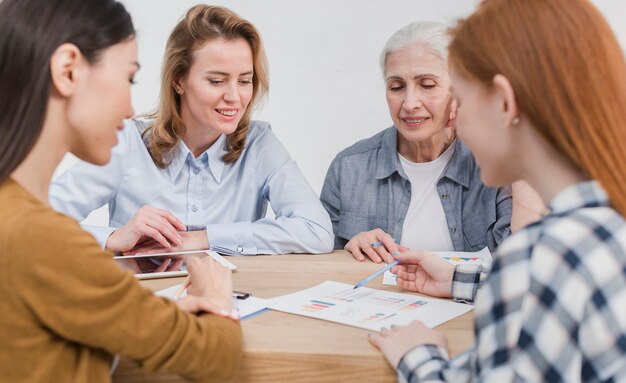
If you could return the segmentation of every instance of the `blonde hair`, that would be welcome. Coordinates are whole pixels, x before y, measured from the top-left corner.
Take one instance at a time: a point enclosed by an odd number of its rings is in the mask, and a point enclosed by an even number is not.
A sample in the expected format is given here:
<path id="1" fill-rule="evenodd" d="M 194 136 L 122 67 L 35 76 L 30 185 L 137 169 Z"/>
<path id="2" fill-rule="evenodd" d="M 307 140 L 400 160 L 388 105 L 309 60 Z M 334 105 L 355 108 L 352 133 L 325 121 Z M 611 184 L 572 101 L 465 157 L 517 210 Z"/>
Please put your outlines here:
<path id="1" fill-rule="evenodd" d="M 154 118 L 154 124 L 144 131 L 144 137 L 150 154 L 155 164 L 162 168 L 169 166 L 168 155 L 178 143 L 185 133 L 186 129 L 181 116 L 180 95 L 174 91 L 173 83 L 187 75 L 193 63 L 193 52 L 208 41 L 222 38 L 229 41 L 243 38 L 249 44 L 253 55 L 253 94 L 250 102 L 234 132 L 228 135 L 226 142 L 227 151 L 222 158 L 226 163 L 234 163 L 243 151 L 253 109 L 269 91 L 268 66 L 260 35 L 252 24 L 226 8 L 218 6 L 197 5 L 188 10 L 184 17 L 174 28 L 168 39 L 165 51 L 162 71 L 160 100 L 158 109 L 147 118 Z"/>
<path id="2" fill-rule="evenodd" d="M 505 75 L 512 85 L 520 111 L 546 140 L 589 177 L 599 181 L 608 194 L 612 204 L 622 215 L 626 215 L 626 172 L 623 167 L 626 162 L 626 63 L 621 49 L 609 26 L 589 0 L 485 0 L 477 11 L 452 31 L 453 38 L 449 48 L 449 64 L 465 76 L 491 88 L 495 74 Z"/>

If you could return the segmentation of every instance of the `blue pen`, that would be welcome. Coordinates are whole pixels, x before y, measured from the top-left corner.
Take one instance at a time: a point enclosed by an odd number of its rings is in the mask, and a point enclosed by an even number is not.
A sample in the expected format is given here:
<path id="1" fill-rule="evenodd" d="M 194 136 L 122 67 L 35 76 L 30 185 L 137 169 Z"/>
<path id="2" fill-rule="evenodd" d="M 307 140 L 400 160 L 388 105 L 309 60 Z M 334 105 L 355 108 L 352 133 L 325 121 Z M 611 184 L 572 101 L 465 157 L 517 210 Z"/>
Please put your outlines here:
<path id="1" fill-rule="evenodd" d="M 374 279 L 393 267 L 399 264 L 399 260 L 395 260 L 366 278 L 356 284 L 353 289 L 355 289 L 363 286 L 370 282 Z"/>

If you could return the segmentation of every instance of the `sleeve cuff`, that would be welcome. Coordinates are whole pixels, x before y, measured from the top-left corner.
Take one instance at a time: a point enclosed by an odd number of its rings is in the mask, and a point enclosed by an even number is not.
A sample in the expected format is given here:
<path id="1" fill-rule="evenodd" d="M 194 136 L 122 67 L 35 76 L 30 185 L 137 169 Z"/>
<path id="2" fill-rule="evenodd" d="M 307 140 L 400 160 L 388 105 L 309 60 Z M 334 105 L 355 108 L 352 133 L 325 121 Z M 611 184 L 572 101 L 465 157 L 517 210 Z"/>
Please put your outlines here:
<path id="1" fill-rule="evenodd" d="M 206 230 L 208 242 L 212 250 L 225 255 L 257 255 L 257 250 L 252 231 L 252 222 L 236 222 L 234 223 L 224 223 L 207 225 Z"/>
<path id="2" fill-rule="evenodd" d="M 458 302 L 473 303 L 476 296 L 477 291 L 480 284 L 482 267 L 481 265 L 456 265 L 453 276 L 452 285 L 452 296 L 454 300 Z"/>
<path id="3" fill-rule="evenodd" d="M 424 379 L 427 380 L 439 375 L 448 362 L 449 356 L 445 349 L 439 346 L 433 345 L 420 345 L 408 351 L 401 359 L 397 367 L 398 373 L 405 381 L 409 382 L 415 379 L 420 380 Z"/>

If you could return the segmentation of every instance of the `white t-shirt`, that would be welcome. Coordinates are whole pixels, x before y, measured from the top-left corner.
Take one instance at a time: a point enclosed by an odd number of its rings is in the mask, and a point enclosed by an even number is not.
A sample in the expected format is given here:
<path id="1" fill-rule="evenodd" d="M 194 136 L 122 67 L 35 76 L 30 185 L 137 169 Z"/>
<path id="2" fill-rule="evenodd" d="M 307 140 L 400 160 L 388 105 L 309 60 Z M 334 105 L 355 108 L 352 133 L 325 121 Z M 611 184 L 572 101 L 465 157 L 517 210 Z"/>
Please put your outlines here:
<path id="1" fill-rule="evenodd" d="M 436 186 L 446 166 L 454 153 L 454 144 L 451 144 L 441 156 L 431 162 L 417 163 L 409 161 L 399 154 L 398 155 L 404 170 L 411 182 L 411 201 L 404 222 L 402 230 L 401 244 L 414 250 L 449 251 L 454 250 L 442 204 Z"/>

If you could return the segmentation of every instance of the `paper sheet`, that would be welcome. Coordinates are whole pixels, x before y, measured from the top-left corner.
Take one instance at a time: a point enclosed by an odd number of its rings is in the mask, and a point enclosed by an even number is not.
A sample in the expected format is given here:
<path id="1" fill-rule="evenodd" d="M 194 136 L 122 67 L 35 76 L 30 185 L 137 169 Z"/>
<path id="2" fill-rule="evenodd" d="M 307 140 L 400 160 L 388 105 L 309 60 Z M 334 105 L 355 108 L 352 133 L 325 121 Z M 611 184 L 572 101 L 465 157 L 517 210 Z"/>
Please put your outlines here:
<path id="1" fill-rule="evenodd" d="M 250 296 L 245 299 L 237 299 L 233 297 L 232 300 L 233 308 L 239 309 L 240 318 L 243 319 L 254 314 L 266 308 L 274 302 L 270 299 L 264 299 Z M 155 292 L 155 295 L 164 297 L 175 300 L 175 294 L 181 285 L 180 284 L 161 290 Z M 181 294 L 181 298 L 186 295 L 186 291 Z"/>
<path id="2" fill-rule="evenodd" d="M 492 256 L 487 246 L 481 250 L 476 252 L 433 252 L 433 254 L 437 255 L 449 262 L 453 264 L 482 264 L 485 268 L 490 269 L 492 260 Z M 386 271 L 383 276 L 383 285 L 397 286 L 396 276 L 389 271 Z"/>
<path id="3" fill-rule="evenodd" d="M 275 303 L 269 309 L 321 319 L 376 331 L 391 325 L 405 325 L 414 320 L 420 320 L 427 326 L 431 328 L 448 321 L 473 309 L 471 305 L 462 304 L 446 300 L 441 300 L 409 294 L 389 292 L 362 287 L 354 290 L 352 285 L 330 281 L 327 281 L 319 285 L 296 293 L 274 298 Z"/>

